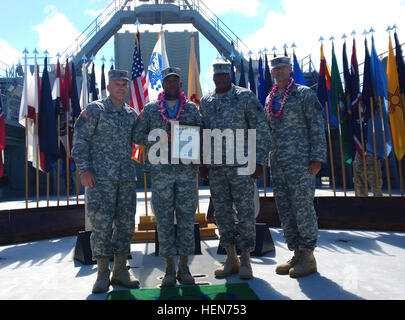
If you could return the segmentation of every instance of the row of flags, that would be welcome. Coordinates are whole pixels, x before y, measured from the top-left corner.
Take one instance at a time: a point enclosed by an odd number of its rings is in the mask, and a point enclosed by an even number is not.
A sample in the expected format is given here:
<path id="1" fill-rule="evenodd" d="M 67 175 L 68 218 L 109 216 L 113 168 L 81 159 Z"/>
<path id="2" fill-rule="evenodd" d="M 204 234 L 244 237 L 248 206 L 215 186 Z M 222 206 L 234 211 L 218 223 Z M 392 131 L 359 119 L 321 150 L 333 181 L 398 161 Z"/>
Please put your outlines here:
<path id="1" fill-rule="evenodd" d="M 346 51 L 346 43 L 344 43 L 342 53 L 344 83 L 342 83 L 334 46 L 332 46 L 332 69 L 330 70 L 326 61 L 323 50 L 323 44 L 321 44 L 321 55 L 317 96 L 324 108 L 323 114 L 329 121 L 330 125 L 338 129 L 342 140 L 342 146 L 344 161 L 349 164 L 354 160 L 356 150 L 362 156 L 364 149 L 371 154 L 377 154 L 379 159 L 386 159 L 393 149 L 399 162 L 405 154 L 405 123 L 404 116 L 405 70 L 404 61 L 396 31 L 394 35 L 396 48 L 396 55 L 392 46 L 391 37 L 389 35 L 388 47 L 389 51 L 387 69 L 386 73 L 376 51 L 373 35 L 371 39 L 371 55 L 368 47 L 367 38 L 364 42 L 365 58 L 363 75 L 362 90 L 360 84 L 359 66 L 357 61 L 356 42 L 353 38 L 351 61 L 349 66 Z"/>
<path id="2" fill-rule="evenodd" d="M 236 81 L 234 69 L 234 59 L 231 59 L 232 82 L 236 85 L 236 84 L 241 87 L 248 88 L 256 95 L 263 106 L 265 105 L 265 101 L 270 92 L 272 87 L 274 83 L 271 74 L 268 60 L 268 56 L 266 53 L 264 56 L 264 62 L 261 54 L 258 62 L 258 75 L 256 79 L 253 69 L 253 62 L 251 57 L 249 58 L 248 69 L 248 83 L 246 82 L 245 73 L 244 60 L 242 56 L 240 63 L 241 66 L 239 82 Z M 297 84 L 307 85 L 307 83 L 299 65 L 295 52 L 293 54 L 293 76 Z M 285 51 L 285 57 L 287 54 Z M 257 82 L 257 88 L 255 87 Z"/>
<path id="3" fill-rule="evenodd" d="M 73 133 L 74 123 L 88 103 L 98 99 L 98 91 L 95 85 L 95 72 L 93 64 L 90 80 L 90 91 L 88 87 L 86 62 L 82 66 L 82 73 L 83 77 L 80 96 L 79 95 L 75 64 L 67 58 L 63 77 L 61 65 L 58 58 L 56 69 L 56 75 L 53 85 L 51 85 L 48 72 L 48 59 L 44 58 L 44 69 L 41 77 L 36 55 L 35 57 L 33 74 L 28 70 L 27 55 L 28 51 L 24 51 L 25 55 L 24 62 L 24 81 L 19 113 L 19 123 L 25 127 L 27 133 L 26 137 L 27 159 L 33 167 L 45 173 L 49 173 L 51 169 L 55 167 L 58 159 L 62 159 L 65 164 L 61 166 L 62 172 L 66 167 L 66 171 L 75 171 L 74 159 L 70 156 L 73 143 Z M 105 87 L 105 79 L 102 75 L 102 88 Z M 102 92 L 102 96 L 106 94 Z"/>

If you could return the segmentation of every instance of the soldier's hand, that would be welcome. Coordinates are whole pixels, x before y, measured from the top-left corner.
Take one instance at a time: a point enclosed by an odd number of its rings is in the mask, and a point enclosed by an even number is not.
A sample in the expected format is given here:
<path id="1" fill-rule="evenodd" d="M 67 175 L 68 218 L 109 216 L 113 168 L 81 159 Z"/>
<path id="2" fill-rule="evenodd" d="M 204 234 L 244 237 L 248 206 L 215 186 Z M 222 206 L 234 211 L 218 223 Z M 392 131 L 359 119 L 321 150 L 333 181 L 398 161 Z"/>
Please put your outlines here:
<path id="1" fill-rule="evenodd" d="M 311 161 L 309 165 L 309 170 L 308 170 L 311 175 L 316 176 L 319 172 L 321 168 L 321 162 L 315 161 Z"/>
<path id="2" fill-rule="evenodd" d="M 256 168 L 254 173 L 250 176 L 254 179 L 258 179 L 263 173 L 263 166 L 259 164 L 256 164 Z"/>
<path id="3" fill-rule="evenodd" d="M 85 187 L 93 188 L 95 185 L 95 178 L 92 172 L 88 171 L 81 173 L 80 177 L 82 185 Z"/>
<path id="4" fill-rule="evenodd" d="M 199 173 L 201 177 L 205 180 L 209 180 L 209 169 L 206 167 L 200 167 L 199 169 Z"/>

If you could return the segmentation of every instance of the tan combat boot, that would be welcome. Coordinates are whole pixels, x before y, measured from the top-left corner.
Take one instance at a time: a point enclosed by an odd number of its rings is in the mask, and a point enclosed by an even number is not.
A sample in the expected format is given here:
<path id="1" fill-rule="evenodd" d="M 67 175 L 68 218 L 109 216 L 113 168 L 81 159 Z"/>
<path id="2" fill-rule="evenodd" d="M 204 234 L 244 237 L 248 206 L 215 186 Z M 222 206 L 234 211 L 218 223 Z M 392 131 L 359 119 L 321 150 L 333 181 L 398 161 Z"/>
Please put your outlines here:
<path id="1" fill-rule="evenodd" d="M 161 283 L 161 287 L 171 287 L 175 286 L 176 282 L 176 269 L 174 259 L 173 257 L 168 257 L 170 258 L 166 258 L 166 270 L 164 278 L 163 278 Z"/>
<path id="2" fill-rule="evenodd" d="M 300 251 L 298 261 L 289 271 L 289 274 L 291 278 L 297 278 L 306 276 L 313 273 L 317 272 L 317 266 L 315 258 L 312 251 Z"/>
<path id="3" fill-rule="evenodd" d="M 188 256 L 184 255 L 180 255 L 176 279 L 182 284 L 187 285 L 191 285 L 195 284 L 195 280 L 194 278 L 191 274 L 188 267 Z"/>
<path id="4" fill-rule="evenodd" d="M 214 272 L 215 276 L 219 278 L 223 278 L 235 273 L 239 273 L 240 263 L 239 259 L 237 256 L 236 249 L 236 245 L 232 245 L 225 248 L 225 249 L 227 253 L 227 257 L 225 263 Z"/>
<path id="5" fill-rule="evenodd" d="M 295 249 L 294 254 L 294 255 L 291 260 L 290 260 L 285 263 L 284 263 L 277 265 L 275 272 L 280 275 L 287 275 L 289 274 L 289 270 L 298 262 L 299 255 L 299 251 Z"/>
<path id="6" fill-rule="evenodd" d="M 239 274 L 239 278 L 243 280 L 248 280 L 253 278 L 253 274 L 252 269 L 250 262 L 250 252 L 246 250 L 243 250 L 240 257 L 240 263 Z"/>
<path id="7" fill-rule="evenodd" d="M 95 284 L 94 284 L 92 289 L 92 293 L 104 293 L 108 291 L 110 283 L 110 281 L 109 276 L 110 278 L 109 259 L 107 258 L 100 258 L 98 259 L 97 260 L 97 278 Z"/>
<path id="8" fill-rule="evenodd" d="M 111 278 L 111 284 L 116 285 L 120 285 L 129 288 L 139 288 L 140 284 L 139 280 L 134 277 L 129 271 L 126 265 L 127 258 L 128 254 L 115 254 L 114 257 L 114 263 L 113 274 Z"/>

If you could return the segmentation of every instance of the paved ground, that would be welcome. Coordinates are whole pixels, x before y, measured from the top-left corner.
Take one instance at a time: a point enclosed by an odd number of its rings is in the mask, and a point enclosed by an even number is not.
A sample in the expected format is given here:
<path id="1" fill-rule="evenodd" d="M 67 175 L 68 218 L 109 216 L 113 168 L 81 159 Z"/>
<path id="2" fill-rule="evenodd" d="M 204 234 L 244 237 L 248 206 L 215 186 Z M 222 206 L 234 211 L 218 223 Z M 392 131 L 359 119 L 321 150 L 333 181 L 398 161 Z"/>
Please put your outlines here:
<path id="1" fill-rule="evenodd" d="M 255 278 L 247 281 L 259 297 L 266 300 L 311 299 L 340 299 L 344 300 L 365 299 L 405 299 L 405 233 L 349 230 L 320 230 L 318 246 L 315 252 L 319 273 L 300 279 L 292 279 L 287 276 L 275 275 L 275 265 L 289 259 L 292 255 L 286 248 L 281 229 L 270 227 L 269 231 L 273 239 L 276 249 L 262 257 L 252 257 L 252 262 Z M 41 299 L 68 300 L 105 299 L 107 294 L 91 295 L 91 289 L 96 277 L 96 266 L 85 266 L 73 259 L 76 236 L 11 245 L 0 246 L 0 299 Z M 132 271 L 141 281 L 142 288 L 157 288 L 164 271 L 164 260 L 155 256 L 155 243 L 134 243 L 131 247 L 132 258 L 129 262 Z M 235 274 L 227 279 L 214 279 L 213 270 L 224 261 L 225 255 L 217 255 L 218 240 L 201 240 L 202 255 L 196 255 L 191 258 L 191 271 L 201 285 L 242 282 Z M 209 190 L 202 190 L 200 203 L 201 211 L 206 212 L 208 206 Z M 144 213 L 144 192 L 138 192 L 138 214 Z M 24 202 L 2 203 L 0 209 L 24 206 Z M 123 287 L 109 287 L 113 290 L 121 290 Z"/>

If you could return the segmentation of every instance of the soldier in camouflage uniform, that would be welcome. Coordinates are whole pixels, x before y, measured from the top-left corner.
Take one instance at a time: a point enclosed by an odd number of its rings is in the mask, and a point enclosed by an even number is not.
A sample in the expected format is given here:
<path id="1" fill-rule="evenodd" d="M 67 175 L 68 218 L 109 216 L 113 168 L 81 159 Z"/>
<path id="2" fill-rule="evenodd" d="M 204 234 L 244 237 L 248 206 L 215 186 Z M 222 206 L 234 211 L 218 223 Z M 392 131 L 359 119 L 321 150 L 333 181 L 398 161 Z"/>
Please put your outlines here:
<path id="1" fill-rule="evenodd" d="M 129 88 L 128 84 L 129 80 L 127 71 L 114 70 L 109 72 L 109 97 L 89 104 L 81 113 L 75 124 L 74 133 L 74 146 L 72 150 L 72 155 L 79 170 L 82 184 L 85 188 L 85 204 L 86 214 L 92 226 L 91 245 L 93 257 L 97 261 L 98 273 L 96 282 L 93 287 L 93 293 L 100 293 L 108 291 L 110 283 L 122 285 L 131 288 L 139 288 L 139 282 L 128 270 L 126 266 L 127 257 L 130 252 L 130 245 L 135 227 L 136 197 L 136 183 L 135 162 L 131 159 L 132 145 L 131 138 L 135 121 L 137 117 L 135 111 L 125 103 L 125 98 L 128 93 Z M 109 261 L 114 255 L 114 265 L 113 274 L 110 281 Z"/>
<path id="2" fill-rule="evenodd" d="M 292 277 L 300 277 L 317 271 L 316 262 L 312 252 L 316 246 L 318 233 L 317 218 L 314 208 L 315 178 L 321 167 L 321 162 L 326 162 L 326 141 L 324 131 L 324 121 L 321 114 L 322 108 L 315 94 L 310 88 L 296 84 L 290 76 L 292 69 L 289 57 L 281 57 L 271 60 L 272 68 L 271 72 L 277 83 L 272 89 L 266 101 L 266 108 L 270 131 L 270 167 L 273 185 L 273 190 L 279 216 L 289 250 L 294 251 L 294 257 L 286 263 L 277 266 L 276 273 L 281 274 L 288 274 Z"/>
<path id="3" fill-rule="evenodd" d="M 375 166 L 374 155 L 367 153 L 365 154 L 366 166 L 367 182 L 367 186 L 370 187 L 374 195 L 375 196 L 382 197 L 382 190 L 381 192 L 382 184 L 381 159 L 377 159 L 378 180 L 376 175 Z M 362 197 L 368 196 L 368 187 L 366 191 L 366 183 L 364 175 L 364 165 L 362 157 L 358 152 L 356 152 L 354 164 L 355 164 L 356 178 L 355 184 L 356 194 Z"/>
<path id="4" fill-rule="evenodd" d="M 167 142 L 171 140 L 171 122 L 176 121 L 185 124 L 202 126 L 201 117 L 195 104 L 186 100 L 185 94 L 181 90 L 180 69 L 172 67 L 162 71 L 164 92 L 160 94 L 158 100 L 147 104 L 137 121 L 134 139 L 137 144 L 147 147 L 150 165 L 152 188 L 152 206 L 157 222 L 159 246 L 159 255 L 166 260 L 166 272 L 161 284 L 163 287 L 174 286 L 177 280 L 183 284 L 194 284 L 195 280 L 190 273 L 188 265 L 188 256 L 194 254 L 195 249 L 194 232 L 194 225 L 197 202 L 196 177 L 198 166 L 191 164 L 185 164 L 180 160 L 178 164 L 168 159 L 164 159 L 164 154 L 169 155 Z M 159 128 L 161 131 L 160 144 L 155 141 L 149 141 L 148 136 L 153 131 L 159 135 Z M 177 273 L 174 259 L 175 255 L 179 255 L 179 261 Z M 152 147 L 160 145 L 160 152 L 152 152 Z M 177 221 L 177 235 L 175 234 L 174 213 Z M 151 157 L 162 157 L 158 163 Z M 165 148 L 167 153 L 163 152 Z"/>
<path id="5" fill-rule="evenodd" d="M 220 235 L 221 246 L 225 248 L 227 255 L 226 261 L 219 269 L 215 270 L 215 277 L 225 277 L 238 272 L 241 279 L 249 279 L 254 277 L 250 263 L 250 252 L 254 250 L 256 233 L 255 228 L 254 195 L 254 179 L 258 178 L 262 172 L 269 149 L 269 130 L 263 108 L 257 98 L 250 90 L 233 85 L 231 78 L 231 64 L 226 62 L 215 63 L 213 80 L 217 89 L 201 98 L 200 109 L 203 120 L 204 130 L 208 129 L 213 130 L 218 129 L 222 132 L 229 129 L 236 138 L 236 130 L 243 129 L 245 153 L 248 146 L 248 129 L 255 129 L 256 139 L 256 156 L 253 160 L 253 172 L 242 175 L 239 169 L 247 163 L 239 163 L 237 159 L 229 163 L 226 158 L 226 144 L 222 143 L 222 163 L 216 164 L 214 160 L 215 152 L 211 154 L 212 158 L 208 163 L 204 160 L 205 167 L 200 167 L 200 175 L 205 179 L 209 179 L 211 195 L 215 209 L 215 217 Z M 240 260 L 236 253 L 236 244 L 241 250 Z M 236 210 L 232 209 L 234 203 Z M 207 150 L 203 149 L 206 155 Z"/>

